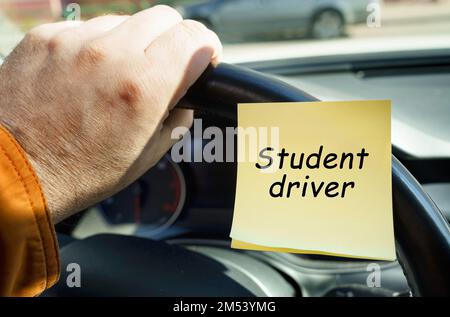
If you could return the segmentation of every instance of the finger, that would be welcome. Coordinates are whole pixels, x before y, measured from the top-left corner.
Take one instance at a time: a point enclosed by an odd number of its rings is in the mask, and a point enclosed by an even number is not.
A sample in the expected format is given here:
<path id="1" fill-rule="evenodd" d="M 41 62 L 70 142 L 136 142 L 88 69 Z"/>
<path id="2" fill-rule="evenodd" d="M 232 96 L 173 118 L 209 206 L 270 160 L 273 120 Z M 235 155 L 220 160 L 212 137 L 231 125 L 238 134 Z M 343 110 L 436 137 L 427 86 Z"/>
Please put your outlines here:
<path id="1" fill-rule="evenodd" d="M 111 34 L 110 39 L 118 43 L 126 43 L 129 49 L 144 51 L 152 41 L 172 27 L 182 21 L 181 15 L 174 9 L 168 6 L 158 5 L 151 8 L 139 12 L 129 18 L 116 28 Z"/>
<path id="2" fill-rule="evenodd" d="M 168 118 L 164 122 L 160 133 L 160 137 L 163 142 L 167 140 L 171 140 L 169 145 L 171 146 L 177 142 L 182 136 L 174 130 L 177 128 L 188 128 L 188 129 L 192 126 L 193 120 L 193 110 L 187 109 L 173 109 L 169 114 Z"/>
<path id="3" fill-rule="evenodd" d="M 222 47 L 217 35 L 198 22 L 190 20 L 185 20 L 172 28 L 154 41 L 146 50 L 146 55 L 150 63 L 149 69 L 164 69 L 165 71 L 160 76 L 160 82 L 164 83 L 164 87 L 161 87 L 161 97 L 166 99 L 170 111 L 192 85 L 199 77 L 210 63 L 214 59 L 221 55 Z"/>
<path id="4" fill-rule="evenodd" d="M 178 142 L 189 129 L 192 125 L 194 116 L 192 110 L 186 109 L 173 109 L 170 113 L 168 117 L 164 122 L 159 135 L 158 146 L 156 150 L 158 157 L 164 155 L 174 144 Z M 151 153 L 145 154 L 149 156 Z"/>
<path id="5" fill-rule="evenodd" d="M 78 27 L 74 29 L 65 31 L 68 32 L 74 32 L 74 35 L 78 37 L 78 39 L 85 43 L 100 37 L 104 35 L 108 32 L 117 27 L 123 23 L 131 17 L 127 15 L 107 15 L 105 16 L 97 17 L 89 20 L 85 22 Z"/>
<path id="6" fill-rule="evenodd" d="M 60 32 L 56 33 L 49 41 L 49 45 L 48 46 L 50 50 L 63 52 L 64 56 L 69 57 L 76 56 L 81 49 L 94 41 L 95 39 L 103 37 L 107 33 L 128 19 L 130 16 L 118 16 L 110 15 L 108 16 L 102 16 L 91 19 L 74 27 L 64 29 Z"/>
<path id="7" fill-rule="evenodd" d="M 28 36 L 35 37 L 39 38 L 40 41 L 44 40 L 49 40 L 55 36 L 60 33 L 68 30 L 72 30 L 78 27 L 85 22 L 79 21 L 69 20 L 71 21 L 64 21 L 53 23 L 48 23 L 40 25 L 32 29 L 28 34 Z"/>

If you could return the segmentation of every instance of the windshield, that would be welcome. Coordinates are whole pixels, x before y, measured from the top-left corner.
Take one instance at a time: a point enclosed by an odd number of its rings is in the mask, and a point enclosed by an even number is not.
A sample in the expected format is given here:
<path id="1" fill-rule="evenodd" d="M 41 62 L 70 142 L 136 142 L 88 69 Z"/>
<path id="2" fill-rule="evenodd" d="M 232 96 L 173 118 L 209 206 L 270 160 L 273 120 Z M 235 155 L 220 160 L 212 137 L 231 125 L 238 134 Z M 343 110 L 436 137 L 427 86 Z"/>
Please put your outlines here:
<path id="1" fill-rule="evenodd" d="M 81 0 L 74 2 L 67 0 L 0 0 L 0 56 L 6 56 L 19 41 L 27 30 L 39 24 L 66 19 L 85 19 L 104 14 L 130 14 L 156 4 L 166 4 L 174 7 L 186 18 L 199 20 L 218 33 L 225 46 L 225 60 L 233 62 L 240 62 L 261 59 L 278 59 L 290 57 L 315 56 L 343 53 L 374 52 L 388 50 L 411 50 L 450 47 L 450 0 L 268 0 L 212 0 L 208 1 L 182 0 L 177 1 L 127 0 Z M 255 48 L 259 53 L 255 57 Z"/>

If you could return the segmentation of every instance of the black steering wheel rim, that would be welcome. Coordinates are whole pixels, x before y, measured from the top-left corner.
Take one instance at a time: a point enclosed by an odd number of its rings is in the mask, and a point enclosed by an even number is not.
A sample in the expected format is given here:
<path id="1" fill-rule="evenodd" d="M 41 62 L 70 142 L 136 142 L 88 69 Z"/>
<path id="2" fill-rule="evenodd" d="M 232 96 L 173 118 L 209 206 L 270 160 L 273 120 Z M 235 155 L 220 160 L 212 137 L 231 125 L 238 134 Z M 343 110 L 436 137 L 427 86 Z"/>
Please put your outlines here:
<path id="1" fill-rule="evenodd" d="M 392 161 L 392 176 L 394 227 L 397 245 L 397 255 L 414 296 L 450 296 L 450 227 L 435 204 L 424 191 L 417 181 L 401 163 L 398 159 L 393 156 Z M 278 80 L 248 69 L 226 64 L 220 64 L 214 67 L 209 67 L 188 93 L 180 105 L 200 111 L 213 113 L 229 119 L 236 120 L 236 108 L 238 103 L 255 102 L 295 102 L 318 101 L 318 99 L 296 88 Z"/>

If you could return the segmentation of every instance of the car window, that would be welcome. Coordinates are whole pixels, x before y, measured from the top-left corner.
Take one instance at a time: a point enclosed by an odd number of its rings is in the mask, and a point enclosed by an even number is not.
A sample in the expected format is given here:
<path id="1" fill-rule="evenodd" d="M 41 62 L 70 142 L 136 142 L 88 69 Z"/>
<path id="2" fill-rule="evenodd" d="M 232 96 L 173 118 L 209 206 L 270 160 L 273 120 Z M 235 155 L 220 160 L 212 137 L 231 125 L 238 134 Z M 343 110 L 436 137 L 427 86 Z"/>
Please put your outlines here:
<path id="1" fill-rule="evenodd" d="M 112 0 L 1 0 L 0 5 L 0 54 L 6 55 L 26 31 L 39 24 L 66 19 L 88 19 L 94 16 L 105 14 L 130 14 L 156 4 L 166 4 L 174 7 L 186 18 L 199 20 L 218 33 L 222 40 L 228 47 L 233 48 L 237 45 L 260 45 L 264 47 L 285 43 L 314 44 L 314 51 L 319 55 L 328 50 L 327 42 L 332 42 L 339 46 L 353 45 L 355 49 L 368 45 L 363 40 L 397 39 L 410 46 L 421 45 L 422 39 L 431 42 L 430 36 L 442 45 L 450 43 L 450 0 L 276 0 Z"/>

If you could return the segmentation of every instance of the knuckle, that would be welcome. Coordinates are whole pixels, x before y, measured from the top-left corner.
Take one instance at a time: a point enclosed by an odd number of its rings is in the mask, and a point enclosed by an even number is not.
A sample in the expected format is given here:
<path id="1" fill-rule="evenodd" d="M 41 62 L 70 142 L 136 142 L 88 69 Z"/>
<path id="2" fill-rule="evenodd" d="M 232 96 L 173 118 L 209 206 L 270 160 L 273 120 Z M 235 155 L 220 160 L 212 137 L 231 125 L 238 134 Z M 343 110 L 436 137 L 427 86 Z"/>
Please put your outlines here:
<path id="1" fill-rule="evenodd" d="M 118 22 L 120 23 L 124 21 L 129 18 L 129 15 L 118 15 L 106 14 L 106 15 L 95 17 L 85 22 L 91 27 L 101 26 L 101 24 L 106 23 L 113 23 Z"/>
<path id="2" fill-rule="evenodd" d="M 66 34 L 62 33 L 63 34 L 58 34 L 54 36 L 47 41 L 47 47 L 49 51 L 49 52 L 54 53 L 64 49 L 67 45 L 69 40 L 68 41 L 68 37 Z"/>
<path id="3" fill-rule="evenodd" d="M 48 27 L 49 24 L 43 24 L 33 28 L 26 34 L 26 38 L 29 40 L 40 42 L 47 41 L 48 39 L 47 31 Z"/>
<path id="4" fill-rule="evenodd" d="M 197 21 L 191 20 L 185 20 L 181 22 L 181 26 L 184 32 L 188 34 L 190 37 L 195 38 L 200 36 L 206 32 L 207 28 L 201 23 Z"/>
<path id="5" fill-rule="evenodd" d="M 136 109 L 138 105 L 141 101 L 143 97 L 143 93 L 144 89 L 143 85 L 137 81 L 133 79 L 127 78 L 129 79 L 124 79 L 120 81 L 117 90 L 120 101 L 133 109 Z"/>
<path id="6" fill-rule="evenodd" d="M 107 50 L 99 43 L 94 41 L 94 42 L 88 44 L 81 49 L 78 54 L 76 58 L 76 64 L 80 66 L 94 66 L 104 61 L 107 57 Z"/>
<path id="7" fill-rule="evenodd" d="M 181 15 L 178 11 L 171 7 L 166 5 L 157 5 L 153 7 L 152 10 L 157 11 L 161 14 L 166 15 L 172 16 L 180 21 L 182 20 L 182 16 Z"/>
<path id="8" fill-rule="evenodd" d="M 219 38 L 216 34 L 201 23 L 196 21 L 190 20 L 186 20 L 182 23 L 184 31 L 180 36 L 183 37 L 187 37 L 185 48 L 191 51 L 199 52 L 200 51 L 210 54 L 216 55 L 220 55 L 222 51 L 222 45 Z"/>

